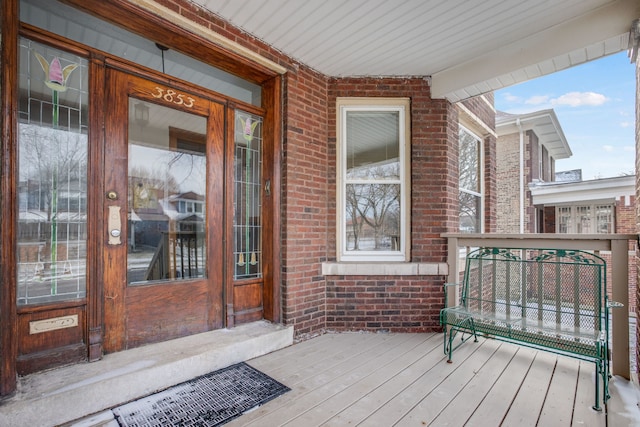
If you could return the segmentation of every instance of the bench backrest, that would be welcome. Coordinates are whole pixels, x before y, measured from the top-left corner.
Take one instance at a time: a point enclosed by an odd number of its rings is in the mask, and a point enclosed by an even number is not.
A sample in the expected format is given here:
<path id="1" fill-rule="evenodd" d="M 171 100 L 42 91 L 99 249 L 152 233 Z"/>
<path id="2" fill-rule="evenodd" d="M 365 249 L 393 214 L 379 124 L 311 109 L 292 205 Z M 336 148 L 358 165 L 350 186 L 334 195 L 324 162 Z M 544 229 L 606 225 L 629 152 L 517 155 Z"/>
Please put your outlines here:
<path id="1" fill-rule="evenodd" d="M 468 254 L 461 293 L 461 302 L 467 309 L 489 318 L 503 319 L 507 321 L 517 321 L 565 330 L 570 334 L 593 334 L 604 329 L 603 316 L 606 299 L 606 263 L 602 258 L 591 253 L 577 250 L 546 250 L 487 248 L 480 248 Z"/>

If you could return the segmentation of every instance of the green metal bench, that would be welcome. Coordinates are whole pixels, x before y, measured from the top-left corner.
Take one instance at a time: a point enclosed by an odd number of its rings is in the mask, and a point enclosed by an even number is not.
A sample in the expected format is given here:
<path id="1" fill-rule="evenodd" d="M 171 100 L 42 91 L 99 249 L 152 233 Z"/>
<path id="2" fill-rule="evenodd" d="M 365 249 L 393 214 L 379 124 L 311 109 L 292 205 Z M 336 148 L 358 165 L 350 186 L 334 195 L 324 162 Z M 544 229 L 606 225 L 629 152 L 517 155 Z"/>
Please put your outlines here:
<path id="1" fill-rule="evenodd" d="M 595 409 L 601 410 L 599 398 L 601 377 L 603 404 L 609 397 L 609 308 L 622 305 L 609 301 L 606 292 L 606 263 L 602 258 L 591 253 L 577 250 L 557 250 L 486 248 L 478 248 L 467 255 L 458 305 L 441 309 L 439 322 L 445 327 L 444 350 L 450 364 L 454 350 L 471 337 L 477 342 L 480 335 L 520 344 L 594 362 L 596 366 Z M 445 284 L 445 302 L 448 294 L 456 284 Z M 454 339 L 460 333 L 460 343 L 454 343 Z"/>

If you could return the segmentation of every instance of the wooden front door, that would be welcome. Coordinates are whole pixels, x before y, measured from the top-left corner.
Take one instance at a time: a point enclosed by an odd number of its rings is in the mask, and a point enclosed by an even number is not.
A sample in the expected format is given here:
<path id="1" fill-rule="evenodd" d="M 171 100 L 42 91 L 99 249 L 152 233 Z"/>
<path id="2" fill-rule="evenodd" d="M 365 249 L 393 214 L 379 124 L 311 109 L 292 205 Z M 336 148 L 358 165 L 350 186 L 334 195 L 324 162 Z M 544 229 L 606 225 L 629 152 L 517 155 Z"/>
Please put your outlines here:
<path id="1" fill-rule="evenodd" d="M 112 352 L 223 327 L 223 260 L 224 118 L 224 105 L 175 87 L 131 75 L 122 71 L 108 70 L 106 82 L 106 93 L 109 100 L 105 116 L 105 152 L 103 249 L 104 317 L 104 352 Z"/>

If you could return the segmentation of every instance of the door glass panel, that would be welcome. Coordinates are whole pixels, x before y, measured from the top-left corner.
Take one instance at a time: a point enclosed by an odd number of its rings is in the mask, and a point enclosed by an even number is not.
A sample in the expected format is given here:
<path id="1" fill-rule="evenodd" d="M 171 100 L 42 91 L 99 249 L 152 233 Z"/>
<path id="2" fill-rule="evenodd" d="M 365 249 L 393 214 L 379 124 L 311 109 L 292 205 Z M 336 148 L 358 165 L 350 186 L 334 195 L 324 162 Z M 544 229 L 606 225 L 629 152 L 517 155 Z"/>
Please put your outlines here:
<path id="1" fill-rule="evenodd" d="M 262 278 L 261 223 L 261 193 L 262 141 L 262 118 L 245 112 L 236 111 L 235 128 L 234 189 L 234 258 L 235 268 L 234 279 Z"/>
<path id="2" fill-rule="evenodd" d="M 207 118 L 149 103 L 129 97 L 128 194 L 128 284 L 133 285 L 145 284 L 150 281 L 170 280 L 172 281 L 206 277 L 206 149 Z"/>
<path id="3" fill-rule="evenodd" d="M 18 176 L 18 276 L 17 301 L 19 305 L 83 298 L 86 292 L 87 151 L 88 147 L 87 130 L 88 125 L 87 106 L 87 61 L 83 58 L 22 38 L 19 47 L 20 62 L 19 73 Z"/>

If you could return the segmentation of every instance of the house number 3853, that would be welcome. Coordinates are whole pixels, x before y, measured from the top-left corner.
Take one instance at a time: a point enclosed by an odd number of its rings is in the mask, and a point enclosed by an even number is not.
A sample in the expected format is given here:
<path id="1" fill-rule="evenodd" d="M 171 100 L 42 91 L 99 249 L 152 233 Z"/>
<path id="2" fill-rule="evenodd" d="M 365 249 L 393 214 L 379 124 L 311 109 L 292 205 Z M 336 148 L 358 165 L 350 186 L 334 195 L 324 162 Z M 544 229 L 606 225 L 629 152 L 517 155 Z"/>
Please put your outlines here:
<path id="1" fill-rule="evenodd" d="M 192 97 L 179 93 L 172 89 L 165 89 L 155 86 L 156 92 L 152 93 L 153 98 L 161 99 L 165 100 L 164 101 L 173 103 L 177 105 L 183 105 L 188 108 L 193 107 L 195 101 Z"/>

